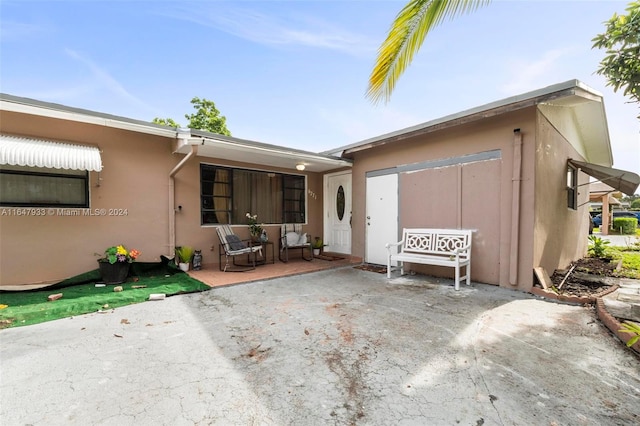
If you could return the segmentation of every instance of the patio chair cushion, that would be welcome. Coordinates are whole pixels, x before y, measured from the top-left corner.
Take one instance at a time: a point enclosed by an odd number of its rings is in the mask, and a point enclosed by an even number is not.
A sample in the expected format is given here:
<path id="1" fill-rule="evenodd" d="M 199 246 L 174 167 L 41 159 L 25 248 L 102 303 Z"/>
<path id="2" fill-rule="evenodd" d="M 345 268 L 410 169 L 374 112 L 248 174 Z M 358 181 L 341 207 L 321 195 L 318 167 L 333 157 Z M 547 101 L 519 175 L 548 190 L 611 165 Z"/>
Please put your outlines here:
<path id="1" fill-rule="evenodd" d="M 230 249 L 234 251 L 237 250 L 241 250 L 247 247 L 246 243 L 240 240 L 241 239 L 237 236 L 232 234 L 226 236 L 227 243 L 229 244 Z"/>
<path id="2" fill-rule="evenodd" d="M 307 233 L 305 233 L 301 235 L 297 243 L 297 245 L 305 245 L 309 242 L 308 241 Z"/>
<path id="3" fill-rule="evenodd" d="M 285 235 L 286 247 L 295 247 L 302 246 L 308 244 L 308 240 L 307 233 L 300 234 L 295 232 L 287 232 Z"/>
<path id="4" fill-rule="evenodd" d="M 286 244 L 288 247 L 292 247 L 297 245 L 300 238 L 299 234 L 295 232 L 287 232 L 285 236 L 286 240 Z"/>

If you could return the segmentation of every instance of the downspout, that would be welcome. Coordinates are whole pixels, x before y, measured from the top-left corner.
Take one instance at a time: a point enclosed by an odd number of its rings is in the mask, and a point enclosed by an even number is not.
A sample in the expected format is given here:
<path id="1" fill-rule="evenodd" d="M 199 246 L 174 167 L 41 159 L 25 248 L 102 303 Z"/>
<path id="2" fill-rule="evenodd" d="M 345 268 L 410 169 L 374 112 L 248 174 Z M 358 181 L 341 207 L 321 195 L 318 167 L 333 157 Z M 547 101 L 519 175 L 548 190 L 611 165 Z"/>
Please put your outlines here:
<path id="1" fill-rule="evenodd" d="M 176 211 L 175 206 L 175 176 L 182 168 L 190 158 L 196 156 L 198 149 L 198 145 L 191 145 L 191 150 L 171 171 L 169 175 L 169 200 L 168 204 L 169 222 L 169 248 L 168 257 L 173 258 L 175 251 L 175 243 L 176 239 L 175 228 L 175 215 Z"/>
<path id="2" fill-rule="evenodd" d="M 509 284 L 513 286 L 517 286 L 518 272 L 519 250 L 519 234 L 520 202 L 522 150 L 522 137 L 520 129 L 514 129 L 513 156 L 512 183 L 512 199 L 511 222 L 511 232 L 509 269 Z"/>

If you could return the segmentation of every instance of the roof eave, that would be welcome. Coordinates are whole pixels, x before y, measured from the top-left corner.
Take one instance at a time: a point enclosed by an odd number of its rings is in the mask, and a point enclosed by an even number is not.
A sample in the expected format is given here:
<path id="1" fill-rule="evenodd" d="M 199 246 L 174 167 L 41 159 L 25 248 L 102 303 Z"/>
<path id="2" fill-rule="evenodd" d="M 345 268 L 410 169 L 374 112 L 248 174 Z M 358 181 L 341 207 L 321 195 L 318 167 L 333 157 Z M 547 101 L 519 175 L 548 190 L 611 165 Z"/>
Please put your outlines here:
<path id="1" fill-rule="evenodd" d="M 602 102 L 602 95 L 598 92 L 577 80 L 570 80 L 565 82 L 527 93 L 500 100 L 416 125 L 324 152 L 328 153 L 335 153 L 342 152 L 342 155 L 349 158 L 354 153 L 390 143 L 473 122 L 544 103 L 552 102 L 557 99 L 575 95 Z"/>
<path id="2" fill-rule="evenodd" d="M 269 144 L 217 134 L 205 131 L 191 129 L 190 136 L 185 137 L 183 141 L 177 144 L 175 152 L 186 153 L 191 145 L 199 145 L 198 156 L 242 162 L 289 169 L 295 169 L 296 165 L 304 164 L 306 172 L 325 172 L 342 168 L 352 167 L 352 161 L 347 159 Z"/>
<path id="3" fill-rule="evenodd" d="M 166 126 L 134 119 L 77 108 L 70 107 L 59 104 L 46 102 L 0 93 L 0 110 L 15 112 L 43 117 L 65 120 L 133 131 L 140 133 L 148 134 L 170 138 L 176 138 L 176 129 Z"/>

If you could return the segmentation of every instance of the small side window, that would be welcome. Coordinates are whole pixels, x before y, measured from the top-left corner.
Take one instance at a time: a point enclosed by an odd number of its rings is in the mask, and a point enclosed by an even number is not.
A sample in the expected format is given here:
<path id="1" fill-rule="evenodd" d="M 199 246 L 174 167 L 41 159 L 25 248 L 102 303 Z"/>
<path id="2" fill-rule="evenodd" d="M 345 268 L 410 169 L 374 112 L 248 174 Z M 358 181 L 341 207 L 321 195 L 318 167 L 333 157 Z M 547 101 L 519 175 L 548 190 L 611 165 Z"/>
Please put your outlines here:
<path id="1" fill-rule="evenodd" d="M 577 197 L 578 193 L 577 188 L 577 178 L 578 170 L 574 167 L 568 164 L 567 169 L 567 203 L 569 209 L 577 210 Z"/>

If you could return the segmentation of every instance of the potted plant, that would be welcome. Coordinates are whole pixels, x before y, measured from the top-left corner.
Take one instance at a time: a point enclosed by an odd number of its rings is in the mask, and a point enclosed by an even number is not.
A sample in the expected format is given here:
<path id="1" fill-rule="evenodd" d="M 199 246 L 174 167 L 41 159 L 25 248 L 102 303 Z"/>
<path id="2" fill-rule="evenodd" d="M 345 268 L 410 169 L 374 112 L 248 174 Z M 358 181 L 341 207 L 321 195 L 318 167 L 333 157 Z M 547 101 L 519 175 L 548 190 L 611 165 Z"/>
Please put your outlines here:
<path id="1" fill-rule="evenodd" d="M 185 272 L 189 270 L 189 264 L 194 254 L 194 249 L 189 246 L 179 246 L 175 248 L 176 253 L 176 257 L 178 261 L 178 265 L 181 270 Z"/>
<path id="2" fill-rule="evenodd" d="M 124 282 L 128 275 L 131 263 L 135 261 L 140 254 L 138 250 L 133 249 L 129 250 L 123 245 L 116 246 L 111 246 L 104 251 L 104 256 L 98 259 L 99 269 L 102 280 L 105 284 L 118 284 Z"/>
<path id="3" fill-rule="evenodd" d="M 253 215 L 247 212 L 246 214 L 247 220 L 248 218 L 249 231 L 251 238 L 254 241 L 259 242 L 262 234 L 263 234 L 263 227 L 257 223 L 257 214 Z"/>
<path id="4" fill-rule="evenodd" d="M 312 243 L 313 254 L 316 255 L 316 256 L 320 254 L 321 250 L 324 246 L 323 241 L 320 237 L 315 237 L 315 239 Z"/>

